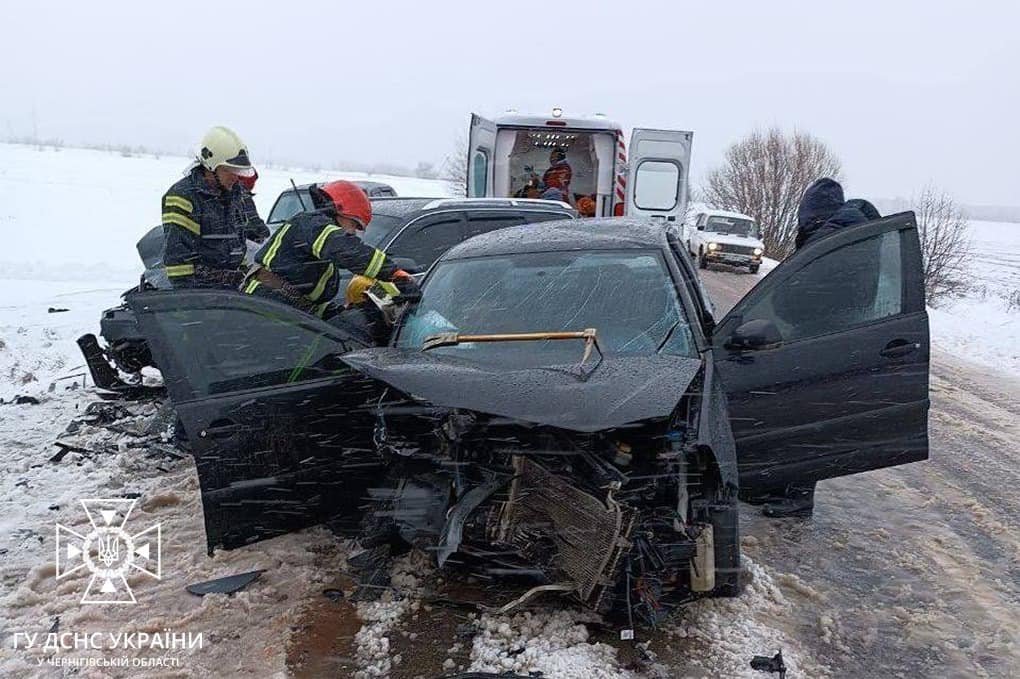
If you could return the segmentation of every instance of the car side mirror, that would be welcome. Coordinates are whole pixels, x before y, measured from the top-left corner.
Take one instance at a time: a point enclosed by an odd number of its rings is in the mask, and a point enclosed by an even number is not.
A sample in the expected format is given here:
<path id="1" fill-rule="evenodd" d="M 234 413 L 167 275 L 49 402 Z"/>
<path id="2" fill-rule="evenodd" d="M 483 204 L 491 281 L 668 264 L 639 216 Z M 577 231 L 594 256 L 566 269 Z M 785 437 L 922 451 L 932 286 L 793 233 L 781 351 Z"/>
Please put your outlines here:
<path id="1" fill-rule="evenodd" d="M 400 256 L 391 258 L 391 261 L 399 268 L 411 274 L 418 274 L 423 273 L 423 268 L 412 259 L 407 257 L 398 257 Z"/>
<path id="2" fill-rule="evenodd" d="M 695 228 L 699 231 L 704 231 L 705 229 L 704 225 L 700 225 Z"/>
<path id="3" fill-rule="evenodd" d="M 782 344 L 782 337 L 778 329 L 772 321 L 767 319 L 755 319 L 742 324 L 736 328 L 726 342 L 724 346 L 728 349 L 753 351 L 774 348 Z"/>

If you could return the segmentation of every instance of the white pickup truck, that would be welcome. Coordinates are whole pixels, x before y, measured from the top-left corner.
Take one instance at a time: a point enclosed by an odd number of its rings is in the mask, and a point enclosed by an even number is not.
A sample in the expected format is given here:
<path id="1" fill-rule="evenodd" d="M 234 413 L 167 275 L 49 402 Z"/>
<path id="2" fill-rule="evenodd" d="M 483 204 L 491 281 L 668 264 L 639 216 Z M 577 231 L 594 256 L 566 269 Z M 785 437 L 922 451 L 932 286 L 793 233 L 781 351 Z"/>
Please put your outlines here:
<path id="1" fill-rule="evenodd" d="M 764 251 L 764 246 L 759 237 L 759 227 L 752 217 L 739 213 L 710 209 L 696 209 L 691 211 L 683 229 L 683 239 L 691 255 L 696 258 L 700 268 L 707 268 L 709 263 L 720 263 L 748 268 L 749 272 L 754 273 L 758 271 Z"/>

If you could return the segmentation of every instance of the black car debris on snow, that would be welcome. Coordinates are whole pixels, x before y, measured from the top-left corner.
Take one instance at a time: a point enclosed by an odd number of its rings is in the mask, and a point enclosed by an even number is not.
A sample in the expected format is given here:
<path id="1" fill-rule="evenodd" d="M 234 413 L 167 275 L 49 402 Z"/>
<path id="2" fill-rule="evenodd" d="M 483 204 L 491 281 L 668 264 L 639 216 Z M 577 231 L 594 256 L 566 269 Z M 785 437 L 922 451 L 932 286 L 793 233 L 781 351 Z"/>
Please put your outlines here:
<path id="1" fill-rule="evenodd" d="M 917 230 L 912 212 L 845 229 L 795 253 L 766 277 L 722 319 L 716 321 L 689 257 L 668 228 L 625 219 L 564 221 L 514 227 L 474 237 L 444 254 L 424 277 L 422 298 L 398 317 L 388 346 L 362 348 L 332 325 L 271 300 L 214 290 L 146 291 L 127 296 L 193 447 L 201 485 L 208 547 L 232 549 L 321 522 L 352 531 L 371 552 L 407 543 L 432 552 L 440 566 L 463 566 L 485 578 L 529 577 L 537 593 L 557 589 L 626 625 L 654 624 L 678 604 L 703 596 L 734 596 L 740 592 L 737 496 L 766 493 L 794 482 L 817 480 L 926 459 L 929 343 Z"/>

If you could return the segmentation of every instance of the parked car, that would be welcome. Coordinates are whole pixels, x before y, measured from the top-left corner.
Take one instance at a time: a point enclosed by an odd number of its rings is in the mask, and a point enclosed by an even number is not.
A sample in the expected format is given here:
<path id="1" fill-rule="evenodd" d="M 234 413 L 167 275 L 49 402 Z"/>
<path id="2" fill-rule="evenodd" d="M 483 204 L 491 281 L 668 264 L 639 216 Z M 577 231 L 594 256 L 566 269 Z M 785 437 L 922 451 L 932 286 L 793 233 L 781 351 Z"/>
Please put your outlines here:
<path id="1" fill-rule="evenodd" d="M 266 223 L 272 228 L 286 221 L 303 210 L 311 208 L 312 204 L 309 192 L 311 184 L 305 184 L 285 190 L 279 195 L 269 213 Z M 397 197 L 397 192 L 390 185 L 379 182 L 357 180 L 351 182 L 361 187 L 370 198 Z"/>
<path id="2" fill-rule="evenodd" d="M 706 268 L 711 263 L 721 263 L 748 268 L 749 273 L 757 273 L 764 253 L 764 245 L 760 239 L 759 228 L 756 222 L 749 216 L 738 213 L 719 210 L 700 210 L 693 212 L 684 226 L 684 236 L 688 252 L 695 258 L 700 268 Z"/>
<path id="3" fill-rule="evenodd" d="M 469 237 L 496 229 L 528 223 L 577 217 L 577 212 L 565 203 L 543 200 L 493 199 L 373 198 L 373 218 L 362 236 L 364 241 L 398 259 L 402 268 L 413 274 L 421 274 L 446 250 Z M 115 369 L 131 374 L 154 364 L 147 343 L 138 330 L 134 315 L 125 304 L 103 311 L 100 322 L 101 335 L 107 345 L 104 349 L 93 334 L 83 335 L 78 341 L 97 387 L 122 391 L 133 390 L 134 386 L 123 382 Z M 170 285 L 161 263 L 163 240 L 162 227 L 155 227 L 138 242 L 138 251 L 146 267 L 139 288 L 169 289 Z M 305 205 L 310 207 L 310 196 L 304 195 Z M 342 296 L 347 281 L 343 279 L 340 288 Z M 282 195 L 274 209 L 275 214 L 283 199 Z M 341 272 L 349 278 L 349 272 Z"/>
<path id="4" fill-rule="evenodd" d="M 377 537 L 380 521 L 390 523 L 391 533 L 436 555 L 437 564 L 470 563 L 475 571 L 533 576 L 538 588 L 563 590 L 594 609 L 653 624 L 679 603 L 706 596 L 732 596 L 740 592 L 737 493 L 761 494 L 777 488 L 926 459 L 929 346 L 918 235 L 912 212 L 841 230 L 800 250 L 779 265 L 724 317 L 716 321 L 701 291 L 696 271 L 674 231 L 642 222 L 607 218 L 516 226 L 478 235 L 448 250 L 425 275 L 420 300 L 399 317 L 387 347 L 358 348 L 342 329 L 273 300 L 218 291 L 142 292 L 127 297 L 162 372 L 171 399 L 191 438 L 201 486 L 208 548 L 235 548 L 338 517 Z"/>

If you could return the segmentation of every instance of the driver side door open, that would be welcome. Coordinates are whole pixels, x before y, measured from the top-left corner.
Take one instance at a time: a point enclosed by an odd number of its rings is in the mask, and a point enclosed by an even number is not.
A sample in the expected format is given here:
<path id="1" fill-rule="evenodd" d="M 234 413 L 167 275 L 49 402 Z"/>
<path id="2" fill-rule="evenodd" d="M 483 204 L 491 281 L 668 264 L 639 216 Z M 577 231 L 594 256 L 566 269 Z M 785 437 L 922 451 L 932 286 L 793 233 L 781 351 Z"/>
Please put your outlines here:
<path id="1" fill-rule="evenodd" d="M 712 354 L 729 402 L 731 424 L 736 444 L 742 493 L 753 494 L 777 490 L 793 482 L 807 482 L 922 460 L 928 457 L 927 415 L 928 411 L 929 330 L 924 298 L 920 249 L 914 213 L 905 213 L 844 229 L 805 248 L 784 261 L 731 310 L 713 332 Z"/>
<path id="2" fill-rule="evenodd" d="M 383 394 L 377 383 L 351 370 L 338 356 L 358 347 L 343 332 L 316 318 L 272 300 L 227 291 L 177 290 L 134 294 L 127 299 L 149 343 L 194 454 L 201 487 L 208 548 L 233 548 L 309 526 L 356 508 L 363 489 L 380 468 L 372 443 L 375 405 Z"/>

